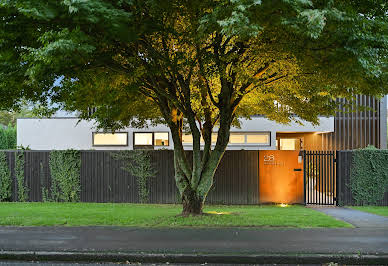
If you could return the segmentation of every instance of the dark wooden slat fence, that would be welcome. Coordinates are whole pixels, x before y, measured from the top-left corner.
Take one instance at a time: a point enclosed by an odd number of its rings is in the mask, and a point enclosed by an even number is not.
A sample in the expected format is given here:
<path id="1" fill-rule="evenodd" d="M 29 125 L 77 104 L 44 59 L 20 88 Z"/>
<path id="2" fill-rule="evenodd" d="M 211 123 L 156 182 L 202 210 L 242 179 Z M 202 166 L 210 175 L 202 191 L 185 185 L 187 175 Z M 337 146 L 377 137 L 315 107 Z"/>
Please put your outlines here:
<path id="1" fill-rule="evenodd" d="M 122 162 L 113 159 L 111 155 L 112 151 L 81 151 L 81 168 L 80 172 L 81 190 L 81 202 L 118 202 L 138 203 L 139 199 L 136 178 L 125 171 L 121 169 Z M 259 204 L 259 151 L 242 151 L 227 151 L 224 156 L 215 175 L 214 184 L 207 198 L 207 204 Z M 316 180 L 319 187 L 319 192 L 326 191 L 336 193 L 336 203 L 343 205 L 355 205 L 349 184 L 352 161 L 352 151 L 338 151 L 336 155 L 336 182 L 333 178 L 334 168 L 331 160 L 335 156 L 332 152 L 316 165 L 326 171 L 319 171 L 320 178 Z M 173 151 L 168 150 L 151 151 L 151 159 L 157 172 L 156 176 L 151 179 L 149 190 L 149 203 L 179 203 L 178 191 L 175 185 Z M 42 186 L 47 187 L 50 183 L 49 151 L 24 151 L 25 162 L 24 167 L 25 182 L 28 188 L 29 201 L 42 201 Z M 12 201 L 17 201 L 17 184 L 15 174 L 15 151 L 6 151 L 6 157 L 10 168 L 12 179 Z M 308 170 L 310 164 L 318 163 L 316 156 L 320 154 L 324 156 L 324 152 L 310 151 L 310 158 L 305 162 Z M 388 192 L 379 205 L 388 206 Z M 321 200 L 315 204 L 333 204 L 333 200 L 325 201 Z M 306 203 L 311 197 L 309 189 L 306 193 Z"/>
<path id="2" fill-rule="evenodd" d="M 113 159 L 111 155 L 112 151 L 81 151 L 81 168 L 80 172 L 81 190 L 81 202 L 117 202 L 139 203 L 139 198 L 136 177 L 121 169 L 122 162 Z M 214 204 L 258 204 L 259 200 L 258 190 L 258 151 L 227 151 L 224 156 L 216 173 L 214 184 L 207 198 L 207 203 Z M 173 151 L 164 150 L 162 151 L 151 151 L 151 159 L 157 172 L 156 176 L 151 179 L 149 190 L 149 203 L 179 203 L 179 197 L 174 178 L 174 168 Z M 29 201 L 42 201 L 42 186 L 47 187 L 50 182 L 49 151 L 24 151 L 25 165 L 24 164 L 25 183 L 29 190 Z M 15 151 L 6 151 L 8 161 L 13 179 L 12 192 L 12 200 L 17 202 L 17 184 L 15 174 Z"/>

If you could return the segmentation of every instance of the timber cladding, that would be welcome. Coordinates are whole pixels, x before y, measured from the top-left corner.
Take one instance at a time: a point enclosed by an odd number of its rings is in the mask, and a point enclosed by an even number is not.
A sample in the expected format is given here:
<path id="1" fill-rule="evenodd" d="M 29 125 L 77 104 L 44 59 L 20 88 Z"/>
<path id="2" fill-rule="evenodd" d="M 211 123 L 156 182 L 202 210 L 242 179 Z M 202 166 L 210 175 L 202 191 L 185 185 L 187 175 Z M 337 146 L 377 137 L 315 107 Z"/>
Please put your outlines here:
<path id="1" fill-rule="evenodd" d="M 111 155 L 113 151 L 80 151 L 81 166 L 80 173 L 80 183 L 81 187 L 80 198 L 81 202 L 104 202 L 127 203 L 139 203 L 138 185 L 135 177 L 122 169 L 123 162 L 115 159 Z M 226 151 L 214 178 L 214 183 L 205 203 L 216 204 L 259 204 L 258 173 L 258 151 L 245 151 Z M 180 203 L 179 194 L 175 184 L 173 151 L 169 150 L 150 151 L 151 159 L 153 166 L 157 173 L 149 182 L 149 203 Z M 25 185 L 28 189 L 28 201 L 38 202 L 43 200 L 42 191 L 43 187 L 50 189 L 50 169 L 49 165 L 50 151 L 24 151 L 24 177 Z M 11 171 L 12 185 L 12 200 L 17 202 L 17 182 L 15 174 L 15 151 L 6 151 L 7 159 Z"/>

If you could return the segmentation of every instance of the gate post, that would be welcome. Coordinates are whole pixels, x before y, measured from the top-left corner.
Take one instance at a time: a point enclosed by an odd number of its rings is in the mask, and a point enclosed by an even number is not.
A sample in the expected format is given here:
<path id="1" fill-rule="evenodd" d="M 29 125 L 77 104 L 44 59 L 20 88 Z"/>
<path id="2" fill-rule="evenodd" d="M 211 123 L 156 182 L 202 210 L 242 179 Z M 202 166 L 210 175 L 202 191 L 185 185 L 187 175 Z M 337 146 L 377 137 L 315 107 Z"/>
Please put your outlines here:
<path id="1" fill-rule="evenodd" d="M 304 149 L 303 152 L 302 156 L 303 162 L 303 180 L 304 196 L 304 203 L 305 207 L 307 205 L 306 200 L 306 152 Z"/>
<path id="2" fill-rule="evenodd" d="M 336 206 L 339 206 L 339 196 L 340 198 L 339 192 L 341 191 L 339 187 L 340 185 L 339 179 L 341 178 L 340 171 L 341 167 L 341 153 L 338 149 L 336 152 L 335 150 L 335 158 L 334 162 L 333 167 L 335 167 L 335 182 L 336 186 L 335 193 Z"/>

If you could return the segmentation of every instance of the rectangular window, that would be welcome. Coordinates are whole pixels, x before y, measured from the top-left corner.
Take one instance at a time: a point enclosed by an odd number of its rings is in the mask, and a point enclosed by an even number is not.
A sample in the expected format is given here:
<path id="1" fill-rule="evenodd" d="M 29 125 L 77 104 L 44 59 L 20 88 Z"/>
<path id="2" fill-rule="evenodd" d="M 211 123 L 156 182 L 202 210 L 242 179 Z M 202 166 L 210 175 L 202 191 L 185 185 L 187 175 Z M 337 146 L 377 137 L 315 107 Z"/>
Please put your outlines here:
<path id="1" fill-rule="evenodd" d="M 192 144 L 193 142 L 193 138 L 191 134 L 183 134 L 182 137 L 182 144 Z"/>
<path id="2" fill-rule="evenodd" d="M 229 143 L 234 144 L 244 144 L 245 142 L 245 134 L 239 133 L 230 133 L 229 142 Z"/>
<path id="3" fill-rule="evenodd" d="M 299 150 L 300 148 L 300 139 L 280 139 L 280 150 Z"/>
<path id="4" fill-rule="evenodd" d="M 143 133 L 135 132 L 134 135 L 134 145 L 137 146 L 146 146 L 153 145 L 153 133 Z"/>
<path id="5" fill-rule="evenodd" d="M 269 145 L 270 145 L 270 134 L 268 133 L 250 133 L 252 134 L 247 134 L 247 143 L 252 144 Z"/>
<path id="6" fill-rule="evenodd" d="M 217 139 L 218 135 L 217 133 L 212 133 L 212 144 L 216 144 Z"/>
<path id="7" fill-rule="evenodd" d="M 128 146 L 128 133 L 126 132 L 106 133 L 102 133 L 94 132 L 93 135 L 93 146 Z"/>
<path id="8" fill-rule="evenodd" d="M 168 146 L 169 144 L 169 136 L 168 132 L 158 132 L 154 133 L 154 145 L 157 146 Z"/>
<path id="9" fill-rule="evenodd" d="M 231 144 L 249 144 L 266 145 L 270 145 L 270 134 L 269 132 L 255 133 L 248 133 L 232 132 L 230 133 L 229 142 Z M 184 144 L 191 144 L 193 143 L 193 139 L 191 134 L 184 134 L 182 138 L 183 145 Z M 212 133 L 212 144 L 216 144 L 217 139 L 218 135 L 217 133 Z M 201 144 L 203 144 L 203 140 L 201 137 Z"/>

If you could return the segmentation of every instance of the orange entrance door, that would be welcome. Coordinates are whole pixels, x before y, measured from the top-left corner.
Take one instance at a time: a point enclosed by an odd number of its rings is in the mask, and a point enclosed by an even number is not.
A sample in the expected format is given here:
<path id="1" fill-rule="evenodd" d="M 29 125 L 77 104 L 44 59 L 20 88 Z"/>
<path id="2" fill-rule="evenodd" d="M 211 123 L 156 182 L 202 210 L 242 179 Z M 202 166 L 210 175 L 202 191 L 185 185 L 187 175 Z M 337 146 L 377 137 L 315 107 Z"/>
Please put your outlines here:
<path id="1" fill-rule="evenodd" d="M 260 203 L 304 203 L 303 168 L 303 162 L 298 160 L 299 151 L 282 151 L 278 150 L 264 151 L 260 150 L 259 153 L 259 197 Z"/>

